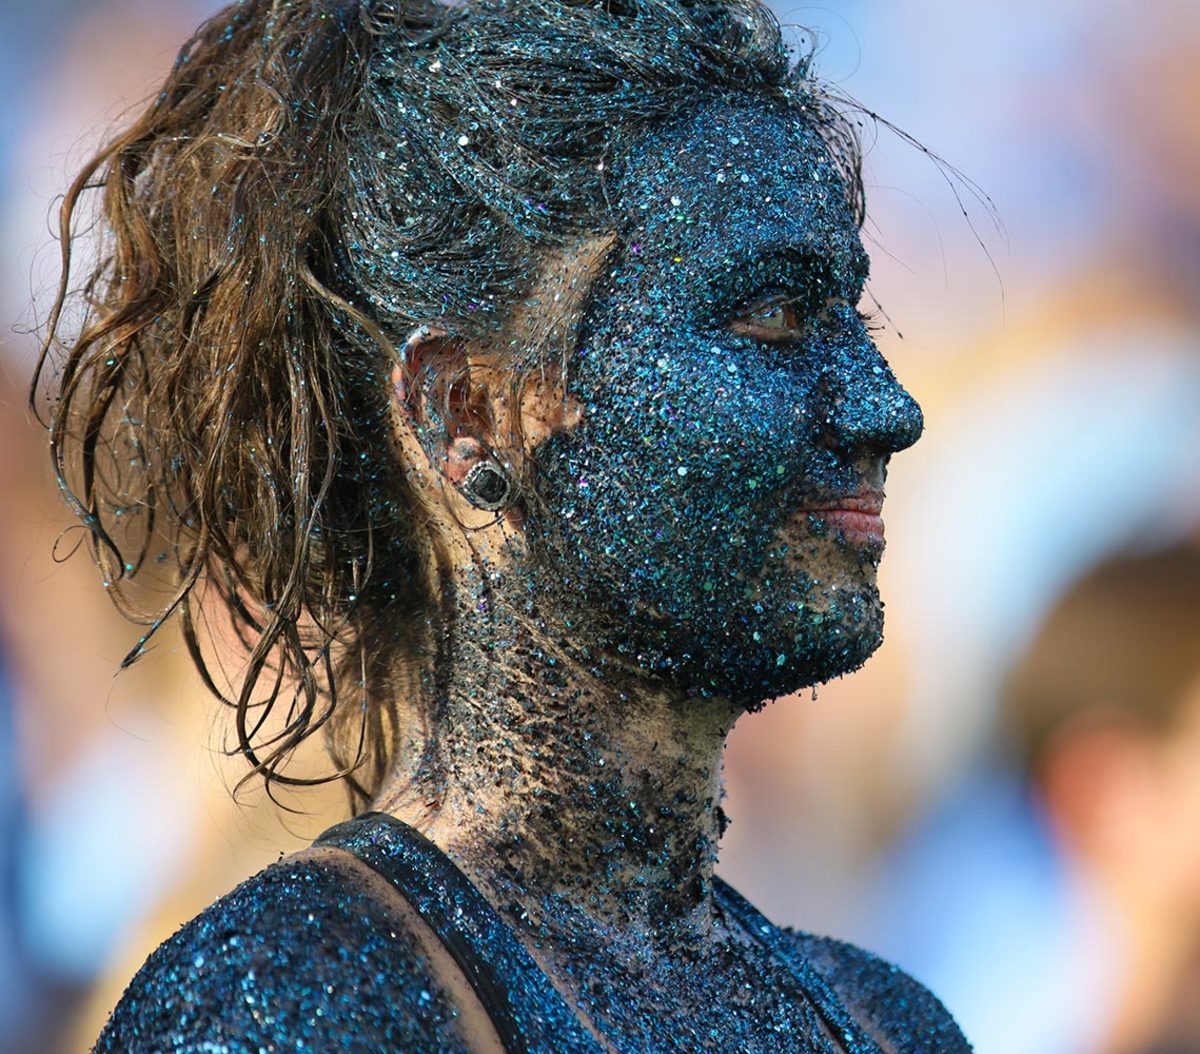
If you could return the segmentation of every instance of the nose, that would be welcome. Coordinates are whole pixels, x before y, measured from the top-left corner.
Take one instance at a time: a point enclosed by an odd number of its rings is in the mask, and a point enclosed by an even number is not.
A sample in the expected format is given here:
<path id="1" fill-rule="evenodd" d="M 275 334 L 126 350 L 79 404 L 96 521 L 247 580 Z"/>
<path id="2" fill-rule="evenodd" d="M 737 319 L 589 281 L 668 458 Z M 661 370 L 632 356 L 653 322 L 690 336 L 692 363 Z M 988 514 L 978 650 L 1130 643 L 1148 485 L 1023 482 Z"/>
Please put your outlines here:
<path id="1" fill-rule="evenodd" d="M 917 402 L 897 380 L 890 367 L 864 329 L 854 341 L 840 341 L 830 349 L 830 360 L 822 378 L 825 401 L 824 435 L 828 445 L 852 456 L 872 455 L 885 456 L 904 450 L 915 443 L 923 431 L 923 414 Z"/>

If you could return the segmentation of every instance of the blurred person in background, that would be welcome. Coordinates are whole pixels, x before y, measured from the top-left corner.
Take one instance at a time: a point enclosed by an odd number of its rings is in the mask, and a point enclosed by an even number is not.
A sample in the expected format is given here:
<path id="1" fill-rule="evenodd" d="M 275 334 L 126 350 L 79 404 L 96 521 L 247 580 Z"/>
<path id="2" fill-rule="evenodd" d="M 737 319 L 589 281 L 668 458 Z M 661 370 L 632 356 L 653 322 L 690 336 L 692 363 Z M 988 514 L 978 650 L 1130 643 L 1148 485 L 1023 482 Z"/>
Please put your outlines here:
<path id="1" fill-rule="evenodd" d="M 944 987 L 948 1003 L 969 1025 L 979 1054 L 1180 1054 L 1200 1048 L 1200 547 L 1185 543 L 1110 557 L 1083 575 L 1058 599 L 1004 680 L 999 741 L 1008 747 L 961 785 L 884 861 L 880 880 L 886 888 L 875 933 L 888 952 Z M 946 921 L 940 930 L 927 926 L 933 916 Z"/>
<path id="2" fill-rule="evenodd" d="M 1183 1054 L 1200 1049 L 1200 547 L 1182 545 L 1162 551 L 1114 557 L 1083 576 L 1055 605 L 1007 683 L 1002 711 L 1021 776 L 1032 792 L 1068 873 L 1085 887 L 1112 958 L 1109 998 L 1097 1008 L 1107 1023 L 1095 1049 L 1104 1054 Z"/>

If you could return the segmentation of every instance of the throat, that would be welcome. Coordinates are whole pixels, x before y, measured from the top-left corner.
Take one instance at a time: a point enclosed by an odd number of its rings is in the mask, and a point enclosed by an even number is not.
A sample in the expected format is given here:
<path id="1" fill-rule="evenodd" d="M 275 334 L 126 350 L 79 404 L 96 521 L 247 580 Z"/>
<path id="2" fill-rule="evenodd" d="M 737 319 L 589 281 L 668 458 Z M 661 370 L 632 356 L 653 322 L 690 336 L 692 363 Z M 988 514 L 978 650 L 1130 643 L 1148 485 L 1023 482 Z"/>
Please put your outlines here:
<path id="1" fill-rule="evenodd" d="M 686 699 L 639 675 L 613 656 L 575 656 L 552 644 L 542 625 L 499 604 L 493 595 L 488 605 L 460 605 L 440 661 L 444 694 L 432 703 L 436 734 L 426 743 L 419 777 L 393 780 L 376 805 L 423 831 L 453 859 L 511 923 L 548 948 L 566 946 L 590 934 L 615 944 L 639 946 L 650 956 L 672 946 L 696 947 L 711 941 L 713 925 L 712 879 L 724 820 L 720 807 L 722 751 L 736 713 L 727 699 Z"/>

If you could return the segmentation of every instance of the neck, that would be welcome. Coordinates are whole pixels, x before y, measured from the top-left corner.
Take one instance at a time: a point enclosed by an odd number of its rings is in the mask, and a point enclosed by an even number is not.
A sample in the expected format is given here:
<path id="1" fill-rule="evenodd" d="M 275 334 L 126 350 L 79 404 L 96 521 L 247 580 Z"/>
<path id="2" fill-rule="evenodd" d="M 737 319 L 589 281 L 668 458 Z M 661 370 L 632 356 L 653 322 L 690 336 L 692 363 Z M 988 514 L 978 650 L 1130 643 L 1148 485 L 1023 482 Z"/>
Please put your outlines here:
<path id="1" fill-rule="evenodd" d="M 704 942 L 712 933 L 711 881 L 722 827 L 720 771 L 723 746 L 736 714 L 726 699 L 688 699 L 651 680 L 611 655 L 577 655 L 493 586 L 485 590 L 460 579 L 451 594 L 436 682 L 424 688 L 434 728 L 418 778 L 400 777 L 386 788 L 377 805 L 425 832 L 508 915 L 552 940 L 584 925 L 661 944 Z"/>

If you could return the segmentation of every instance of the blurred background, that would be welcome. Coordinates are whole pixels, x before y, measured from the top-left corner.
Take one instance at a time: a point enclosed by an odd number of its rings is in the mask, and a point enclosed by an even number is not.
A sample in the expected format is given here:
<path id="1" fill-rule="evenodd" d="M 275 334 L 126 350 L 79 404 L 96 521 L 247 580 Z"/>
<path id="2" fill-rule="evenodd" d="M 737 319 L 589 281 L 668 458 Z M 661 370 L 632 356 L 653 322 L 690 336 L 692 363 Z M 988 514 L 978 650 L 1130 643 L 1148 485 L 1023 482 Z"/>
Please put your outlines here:
<path id="1" fill-rule="evenodd" d="M 926 437 L 894 462 L 888 486 L 887 643 L 862 672 L 742 721 L 729 748 L 723 874 L 778 922 L 860 942 L 903 965 L 940 994 L 982 1054 L 1158 1054 L 1200 1050 L 1200 487 L 1200 4 L 1189 0 L 838 0 L 819 7 L 779 2 L 780 18 L 815 30 L 823 76 L 929 148 L 867 126 L 872 292 L 891 320 L 884 350 L 927 413 Z M 97 141 L 155 87 L 190 28 L 219 5 L 191 0 L 0 0 L 0 665 L 0 1052 L 83 1052 L 135 969 L 156 944 L 220 893 L 341 816 L 337 791 L 306 795 L 302 815 L 285 815 L 250 794 L 236 806 L 228 792 L 241 770 L 219 753 L 225 728 L 171 639 L 120 678 L 114 671 L 137 634 L 111 611 L 86 557 L 60 561 L 79 540 L 49 481 L 44 438 L 25 410 L 25 390 L 58 259 L 49 218 L 57 195 Z M 975 184 L 995 209 L 931 159 L 931 150 Z"/>

